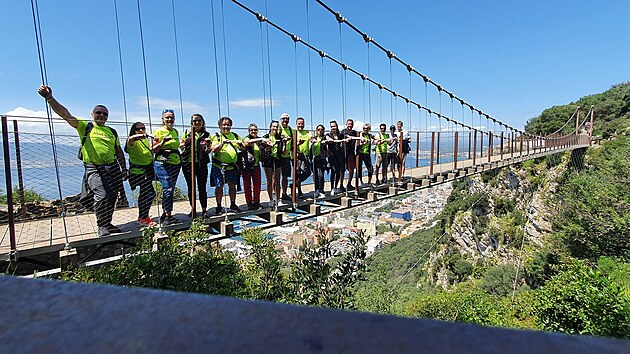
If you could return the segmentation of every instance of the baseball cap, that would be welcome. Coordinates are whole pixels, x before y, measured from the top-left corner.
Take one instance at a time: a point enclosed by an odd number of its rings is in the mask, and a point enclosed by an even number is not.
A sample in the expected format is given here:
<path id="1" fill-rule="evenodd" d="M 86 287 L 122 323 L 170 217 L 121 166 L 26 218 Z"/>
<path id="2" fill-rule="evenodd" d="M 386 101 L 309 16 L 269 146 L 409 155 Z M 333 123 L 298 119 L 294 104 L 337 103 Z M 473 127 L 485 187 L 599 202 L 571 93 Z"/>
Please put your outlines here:
<path id="1" fill-rule="evenodd" d="M 280 119 L 284 118 L 288 118 L 290 117 L 288 113 L 283 113 L 280 117 Z"/>

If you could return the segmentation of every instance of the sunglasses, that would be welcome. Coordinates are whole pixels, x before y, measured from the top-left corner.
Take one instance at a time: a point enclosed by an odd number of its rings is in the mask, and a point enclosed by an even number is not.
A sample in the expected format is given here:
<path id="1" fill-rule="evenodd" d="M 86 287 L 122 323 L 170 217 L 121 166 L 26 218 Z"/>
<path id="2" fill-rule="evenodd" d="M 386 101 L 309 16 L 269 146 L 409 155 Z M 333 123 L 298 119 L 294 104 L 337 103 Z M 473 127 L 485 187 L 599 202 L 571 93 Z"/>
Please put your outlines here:
<path id="1" fill-rule="evenodd" d="M 102 115 L 107 117 L 109 114 L 108 112 L 100 111 L 95 111 L 94 114 L 98 115 Z"/>
<path id="2" fill-rule="evenodd" d="M 146 130 L 146 128 L 144 127 L 137 127 L 134 129 L 138 131 L 139 130 Z"/>
<path id="3" fill-rule="evenodd" d="M 174 115 L 174 111 L 171 109 L 164 109 L 162 112 L 162 114 L 169 113 L 173 113 Z"/>
<path id="4" fill-rule="evenodd" d="M 249 129 L 249 131 L 258 131 L 258 129 L 252 128 L 253 129 Z"/>
<path id="5" fill-rule="evenodd" d="M 192 122 L 195 123 L 199 123 L 203 121 L 199 119 L 198 119 L 193 119 Z"/>

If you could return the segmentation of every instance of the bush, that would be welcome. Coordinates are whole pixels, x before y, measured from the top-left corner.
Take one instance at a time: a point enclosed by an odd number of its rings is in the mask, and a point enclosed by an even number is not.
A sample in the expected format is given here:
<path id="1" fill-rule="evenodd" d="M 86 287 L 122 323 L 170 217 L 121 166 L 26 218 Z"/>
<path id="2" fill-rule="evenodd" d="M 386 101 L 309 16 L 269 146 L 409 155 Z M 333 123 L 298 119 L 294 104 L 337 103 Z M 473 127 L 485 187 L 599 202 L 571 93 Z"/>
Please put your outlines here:
<path id="1" fill-rule="evenodd" d="M 454 291 L 436 290 L 421 294 L 407 308 L 406 315 L 410 316 L 430 318 L 439 320 L 474 323 L 484 325 L 492 325 L 497 323 L 496 319 L 498 311 L 499 299 L 467 284 L 461 284 Z"/>
<path id="2" fill-rule="evenodd" d="M 542 329 L 573 334 L 586 334 L 630 338 L 630 302 L 619 287 L 600 271 L 587 265 L 582 261 L 574 261 L 567 269 L 553 278 L 538 290 L 534 307 Z"/>
<path id="3" fill-rule="evenodd" d="M 325 234 L 322 229 L 319 239 L 319 246 L 307 246 L 292 267 L 290 281 L 293 286 L 293 296 L 289 301 L 307 305 L 311 305 L 345 309 L 354 307 L 352 295 L 356 284 L 365 268 L 365 246 L 367 239 L 361 234 L 349 238 L 351 246 L 348 252 L 340 256 L 335 254 L 329 241 L 325 238 Z"/>
<path id="4" fill-rule="evenodd" d="M 153 244 L 151 228 L 138 242 L 138 246 L 133 254 L 128 254 L 115 264 L 99 268 L 92 268 L 82 267 L 62 275 L 62 279 L 72 281 L 94 282 L 117 285 L 211 294 L 231 296 L 243 296 L 245 287 L 244 276 L 238 263 L 231 254 L 223 251 L 204 240 L 206 236 L 203 225 L 193 221 L 190 230 L 168 237 L 160 243 L 157 251 L 152 251 Z"/>
<path id="5" fill-rule="evenodd" d="M 516 273 L 516 267 L 512 264 L 503 264 L 490 268 L 483 277 L 479 287 L 488 293 L 500 296 L 505 296 L 513 291 L 513 286 Z"/>
<path id="6" fill-rule="evenodd" d="M 153 204 L 156 205 L 160 204 L 162 202 L 163 192 L 162 185 L 158 182 L 154 181 L 153 184 L 154 189 L 156 193 L 156 197 L 154 199 Z M 187 200 L 187 194 L 183 192 L 180 188 L 176 186 L 175 188 L 174 195 L 174 201 L 178 201 Z M 139 193 L 139 189 L 138 191 L 134 191 L 134 196 L 136 200 L 137 198 L 136 193 Z"/>
<path id="7" fill-rule="evenodd" d="M 25 189 L 24 194 L 25 202 L 28 203 L 39 202 L 45 200 L 43 196 L 35 191 L 36 190 L 32 189 Z M 14 204 L 20 203 L 20 187 L 14 186 L 12 190 L 13 196 L 13 200 Z M 0 204 L 7 205 L 8 201 L 7 194 L 3 193 L 3 189 L 0 189 Z"/>
<path id="8" fill-rule="evenodd" d="M 287 291 L 287 283 L 282 271 L 282 261 L 275 249 L 274 242 L 265 235 L 260 229 L 254 228 L 249 228 L 243 234 L 243 238 L 247 245 L 252 246 L 252 251 L 245 265 L 246 282 L 248 291 L 248 298 L 276 301 L 284 298 Z"/>
<path id="9" fill-rule="evenodd" d="M 589 168 L 583 172 L 570 174 L 565 184 L 561 186 L 557 194 L 557 207 L 560 211 L 554 220 L 554 228 L 563 239 L 572 256 L 580 258 L 587 258 L 595 260 L 602 256 L 620 257 L 627 259 L 630 255 L 630 182 L 627 177 L 630 173 L 630 137 L 619 137 L 614 141 L 608 142 L 600 148 L 588 150 L 587 160 L 590 160 Z"/>

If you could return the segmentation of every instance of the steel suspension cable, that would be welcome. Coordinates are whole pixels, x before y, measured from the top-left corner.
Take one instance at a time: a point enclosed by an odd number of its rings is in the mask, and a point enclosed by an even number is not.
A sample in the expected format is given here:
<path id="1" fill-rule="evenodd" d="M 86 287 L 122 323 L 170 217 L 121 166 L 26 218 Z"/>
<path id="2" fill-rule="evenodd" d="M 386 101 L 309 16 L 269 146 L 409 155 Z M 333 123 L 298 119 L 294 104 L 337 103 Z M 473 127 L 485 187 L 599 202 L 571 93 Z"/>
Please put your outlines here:
<path id="1" fill-rule="evenodd" d="M 394 120 L 394 114 L 393 103 L 395 95 L 391 95 L 390 98 L 390 124 L 393 124 Z M 393 89 L 393 85 L 392 66 L 392 59 L 390 56 L 389 61 L 389 87 Z"/>
<path id="2" fill-rule="evenodd" d="M 66 221 L 66 210 L 62 192 L 58 156 L 54 128 L 54 124 L 52 120 L 52 112 L 47 100 L 46 102 L 46 107 L 47 119 L 51 141 L 51 146 L 57 184 L 57 188 L 61 209 L 62 225 L 63 223 L 65 242 L 65 249 L 69 249 L 69 244 L 68 231 Z M 38 53 L 38 57 L 42 84 L 48 86 L 48 81 L 43 39 L 41 29 L 41 24 L 38 6 L 38 0 L 31 0 L 31 6 L 33 21 Z"/>
<path id="3" fill-rule="evenodd" d="M 120 34 L 119 21 L 118 11 L 117 4 L 117 0 L 114 0 L 114 5 L 115 19 L 117 39 L 118 51 L 119 62 L 121 79 L 121 84 L 123 103 L 124 116 L 125 120 L 125 125 L 128 131 L 129 127 L 128 116 L 126 100 L 126 92 L 124 75 L 122 54 Z"/>
<path id="4" fill-rule="evenodd" d="M 370 77 L 371 75 L 370 51 L 370 44 L 369 37 L 365 39 L 367 46 L 367 76 Z M 372 124 L 372 117 L 371 96 L 371 85 L 368 85 L 368 103 L 369 119 L 371 126 Z M 365 80 L 363 80 L 364 82 L 365 84 Z"/>
<path id="5" fill-rule="evenodd" d="M 259 18 L 261 17 L 265 20 L 266 24 L 265 29 L 266 27 L 267 60 L 268 70 L 267 75 L 268 73 L 269 94 L 270 102 L 270 116 L 273 121 L 273 103 L 272 86 L 271 63 L 270 49 L 269 34 L 269 22 L 265 19 L 268 15 L 268 5 L 267 0 L 264 0 L 265 17 L 263 17 L 258 14 L 259 20 L 263 21 Z M 276 208 L 277 210 L 277 205 Z"/>
<path id="6" fill-rule="evenodd" d="M 311 55 L 310 51 L 307 52 L 308 68 L 308 72 L 309 94 L 309 98 L 310 120 L 310 126 L 311 130 L 315 132 L 315 127 L 313 124 L 313 107 L 312 86 L 312 82 L 311 59 Z M 306 17 L 307 37 L 307 41 L 310 42 L 310 38 L 309 5 L 309 0 L 306 0 Z"/>
<path id="7" fill-rule="evenodd" d="M 224 14 L 224 0 L 220 0 L 221 2 L 221 16 L 223 47 L 224 64 L 225 76 L 225 82 L 226 102 L 227 116 L 230 117 L 230 110 L 229 87 L 229 80 L 228 63 L 226 43 L 226 36 Z"/>
<path id="8" fill-rule="evenodd" d="M 185 129 L 183 106 L 183 101 L 181 80 L 181 76 L 179 56 L 178 43 L 177 29 L 176 22 L 175 9 L 174 0 L 171 0 L 172 19 L 173 25 L 174 38 L 174 42 L 176 58 L 176 64 L 178 85 L 178 89 L 180 105 L 180 115 L 181 125 L 182 129 Z M 193 133 L 193 140 L 194 138 L 194 131 Z"/>
<path id="9" fill-rule="evenodd" d="M 321 0 L 315 0 L 316 2 L 333 15 L 339 18 L 343 18 L 345 24 L 364 38 L 368 35 L 355 26 L 351 23 L 338 12 L 335 11 Z M 437 88 L 441 86 L 436 83 L 425 75 L 421 73 L 414 69 L 413 72 L 427 81 Z M 384 53 L 389 56 L 393 53 L 381 45 L 373 39 L 371 39 L 371 42 Z M 393 58 L 402 65 L 406 67 L 410 65 L 399 58 L 395 56 Z M 448 93 L 451 92 L 444 90 Z"/>
<path id="10" fill-rule="evenodd" d="M 150 104 L 150 98 L 148 80 L 148 74 L 146 60 L 146 53 L 145 48 L 142 22 L 140 0 L 136 0 L 137 7 L 137 11 L 139 28 L 139 32 L 141 44 L 141 48 L 143 67 L 144 82 L 145 88 L 146 98 L 147 110 L 149 125 L 150 130 L 153 131 Z M 158 214 L 161 215 L 161 206 L 158 202 L 157 207 Z M 162 227 L 162 222 L 161 218 L 158 218 L 158 223 L 160 230 Z M 158 181 L 157 176 L 154 176 L 154 182 Z"/>
<path id="11" fill-rule="evenodd" d="M 295 96 L 295 113 L 296 117 L 299 117 L 299 107 L 298 86 L 298 68 L 297 47 L 297 43 L 294 39 L 294 68 Z"/>
<path id="12" fill-rule="evenodd" d="M 260 36 L 261 42 L 261 68 L 262 78 L 263 100 L 263 110 L 264 114 L 265 128 L 268 128 L 267 121 L 267 112 L 266 89 L 265 65 L 264 52 L 264 34 L 262 25 L 263 21 L 259 21 Z"/>
<path id="13" fill-rule="evenodd" d="M 212 26 L 213 48 L 216 79 L 215 81 L 217 93 L 217 97 L 218 117 L 222 117 L 221 109 L 220 86 L 220 81 L 219 74 L 217 49 L 216 38 L 215 16 L 214 11 L 214 0 L 211 0 L 210 4 L 211 6 L 211 16 Z"/>
<path id="14" fill-rule="evenodd" d="M 297 41 L 309 48 L 309 49 L 318 53 L 322 58 L 326 58 L 338 65 L 342 68 L 342 72 L 341 77 L 343 78 L 345 73 L 349 71 L 362 78 L 364 75 L 341 61 L 334 58 L 305 41 L 296 36 L 273 22 L 266 17 L 248 7 L 237 0 L 231 0 L 231 1 L 258 18 L 260 20 L 264 21 L 269 25 L 291 38 L 297 38 Z M 405 97 L 397 93 L 390 88 L 386 87 L 370 78 L 366 76 L 365 80 L 379 87 L 379 89 L 384 89 L 390 93 L 394 98 L 399 96 L 404 99 Z M 417 106 L 421 109 L 426 110 L 430 113 L 434 113 L 433 111 L 414 101 L 410 100 L 411 103 Z M 439 115 L 442 119 L 446 119 L 446 116 Z M 393 103 L 390 108 L 393 109 Z M 394 57 L 393 53 L 390 54 Z M 344 81 L 342 78 L 342 84 Z"/>
<path id="15" fill-rule="evenodd" d="M 574 112 L 570 117 L 564 124 L 563 126 L 562 126 L 558 129 L 550 134 L 551 136 L 560 132 L 571 122 L 572 122 L 575 116 L 580 109 L 580 106 L 578 106 Z"/>
<path id="16" fill-rule="evenodd" d="M 346 95 L 345 87 L 346 67 L 344 63 L 341 67 L 341 87 L 342 109 L 342 119 L 345 127 L 346 119 L 346 102 L 345 93 Z M 343 48 L 342 25 L 342 19 L 338 18 L 339 26 L 339 32 L 340 54 L 340 60 L 343 64 Z M 348 154 L 347 149 L 347 143 L 343 143 L 344 147 L 344 164 L 347 164 L 347 158 Z M 342 181 L 341 186 L 345 192 L 345 196 L 348 197 L 348 188 L 344 187 Z M 352 184 L 351 183 L 350 173 L 348 176 L 348 185 Z M 343 181 L 343 177 L 345 174 L 345 170 L 342 174 L 341 178 Z"/>

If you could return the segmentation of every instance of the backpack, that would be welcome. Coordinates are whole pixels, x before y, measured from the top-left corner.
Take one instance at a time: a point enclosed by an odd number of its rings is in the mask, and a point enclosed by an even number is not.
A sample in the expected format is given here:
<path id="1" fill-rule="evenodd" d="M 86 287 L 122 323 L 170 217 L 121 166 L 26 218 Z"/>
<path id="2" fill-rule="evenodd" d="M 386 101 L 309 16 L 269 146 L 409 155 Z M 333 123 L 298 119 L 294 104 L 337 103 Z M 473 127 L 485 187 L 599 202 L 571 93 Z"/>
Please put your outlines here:
<path id="1" fill-rule="evenodd" d="M 206 164 L 210 162 L 209 153 L 210 152 L 202 151 L 202 146 L 206 146 L 201 143 L 203 139 L 208 138 L 210 134 L 207 131 L 200 135 L 200 136 L 195 147 L 198 155 L 200 164 Z M 183 149 L 180 155 L 183 162 L 190 162 L 191 144 L 186 144 Z M 184 138 L 192 136 L 188 130 L 184 130 Z"/>
<path id="2" fill-rule="evenodd" d="M 86 127 L 85 133 L 82 138 L 80 146 L 78 151 L 77 158 L 82 161 L 83 160 L 82 149 L 89 134 L 93 128 L 94 126 L 93 122 L 88 122 L 87 126 Z M 116 139 L 118 139 L 118 135 L 116 130 L 110 127 L 108 127 L 112 132 Z"/>
<path id="3" fill-rule="evenodd" d="M 254 170 L 255 163 L 254 146 L 251 145 L 246 147 L 245 151 L 238 151 L 238 165 L 239 170 L 243 173 L 248 173 Z"/>

